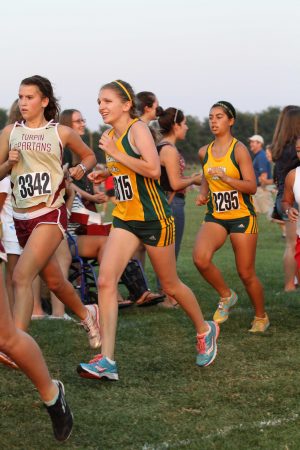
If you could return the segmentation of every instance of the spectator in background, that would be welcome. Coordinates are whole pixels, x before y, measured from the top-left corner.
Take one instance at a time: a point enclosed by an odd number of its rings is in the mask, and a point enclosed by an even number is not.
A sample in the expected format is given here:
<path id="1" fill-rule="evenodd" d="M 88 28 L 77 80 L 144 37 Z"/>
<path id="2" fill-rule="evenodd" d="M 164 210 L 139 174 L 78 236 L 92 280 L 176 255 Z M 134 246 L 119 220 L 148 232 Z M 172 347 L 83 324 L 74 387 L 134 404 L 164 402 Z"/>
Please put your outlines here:
<path id="1" fill-rule="evenodd" d="M 275 205 L 274 204 L 277 193 L 276 180 L 276 174 L 275 174 L 273 158 L 272 153 L 272 146 L 273 145 L 269 144 L 267 145 L 266 146 L 266 156 L 271 165 L 272 171 L 272 180 L 268 180 L 268 181 L 272 181 L 272 183 L 269 187 L 272 194 L 273 199 L 274 197 L 273 204 L 273 208 L 271 212 L 270 213 L 270 220 L 273 222 L 278 224 L 281 230 L 281 234 L 282 238 L 286 238 L 285 223 L 281 218 L 281 217 L 278 213 Z"/>
<path id="2" fill-rule="evenodd" d="M 84 175 L 81 180 L 73 180 L 75 190 L 79 193 L 81 197 L 85 207 L 93 211 L 97 211 L 96 206 L 97 203 L 103 203 L 102 195 L 99 195 L 99 192 L 94 192 L 93 185 L 87 177 L 87 174 L 91 171 L 87 171 Z M 59 120 L 59 124 L 67 126 L 71 128 L 82 138 L 84 137 L 85 131 L 86 120 L 82 116 L 81 112 L 76 109 L 66 109 L 60 113 Z M 67 146 L 64 150 L 63 163 L 68 165 L 69 168 L 78 165 L 79 160 L 77 155 L 73 155 L 69 148 Z"/>
<path id="3" fill-rule="evenodd" d="M 278 120 L 280 127 L 276 126 L 275 135 L 272 145 L 272 152 L 275 165 L 276 180 L 278 189 L 275 205 L 280 218 L 285 221 L 286 233 L 286 245 L 283 258 L 285 278 L 284 287 L 286 292 L 296 291 L 295 277 L 298 273 L 296 262 L 294 258 L 294 251 L 296 243 L 296 222 L 289 222 L 287 212 L 282 207 L 282 200 L 283 196 L 285 179 L 289 171 L 294 169 L 300 165 L 295 148 L 296 139 L 300 134 L 300 107 L 287 106 L 282 112 Z M 293 206 L 296 208 L 299 206 L 295 203 Z"/>
<path id="4" fill-rule="evenodd" d="M 104 218 L 105 217 L 107 210 L 108 201 L 111 201 L 114 205 L 116 202 L 114 185 L 113 176 L 109 176 L 104 182 L 104 186 L 106 198 L 106 200 L 103 204 L 103 208 L 101 214 Z"/>
<path id="5" fill-rule="evenodd" d="M 274 164 L 276 156 L 273 153 L 273 149 L 275 148 L 275 144 L 278 140 L 279 135 L 281 130 L 283 120 L 289 110 L 296 109 L 299 107 L 295 105 L 287 105 L 287 106 L 283 108 L 278 118 L 273 136 L 272 140 L 272 144 L 270 145 L 271 157 L 272 160 L 274 165 L 273 168 L 273 179 L 276 187 L 278 187 L 277 173 L 276 172 L 277 168 L 275 164 Z M 275 201 L 272 214 L 271 215 L 272 220 L 279 223 L 285 223 L 282 216 L 278 210 L 277 209 L 276 201 Z M 278 189 L 277 192 L 278 194 Z"/>
<path id="6" fill-rule="evenodd" d="M 250 148 L 254 156 L 252 161 L 256 179 L 257 186 L 257 190 L 253 198 L 255 208 L 257 213 L 269 214 L 272 209 L 273 205 L 273 200 L 271 192 L 266 188 L 273 183 L 271 165 L 266 156 L 266 154 L 263 148 L 264 140 L 262 136 L 258 135 L 254 135 L 249 138 Z"/>
<path id="7" fill-rule="evenodd" d="M 131 265 L 131 274 L 129 274 L 130 270 L 124 271 L 123 278 L 127 280 L 125 284 L 128 289 L 130 296 L 129 300 L 123 300 L 119 294 L 118 298 L 119 302 L 119 307 L 129 306 L 135 302 L 140 307 L 154 305 L 163 300 L 163 295 L 152 293 L 149 288 L 142 267 L 136 265 L 133 269 Z M 76 239 L 79 255 L 84 258 L 97 258 L 99 266 L 105 244 L 107 240 L 107 236 L 95 235 L 86 235 L 84 234 L 76 236 L 75 230 L 79 224 L 68 223 L 68 230 Z M 93 195 L 88 194 L 84 191 L 82 196 L 82 191 L 74 181 L 70 182 L 67 176 L 66 183 L 66 205 L 69 212 L 74 211 L 79 208 L 86 207 L 86 203 L 83 202 L 83 198 L 87 199 L 91 202 L 103 203 L 106 197 L 105 194 L 95 186 L 88 179 L 88 182 L 97 193 Z M 84 133 L 84 126 L 85 122 L 80 111 L 71 109 L 71 117 L 69 112 L 61 114 L 60 119 L 66 123 L 66 117 L 73 118 L 71 128 L 82 137 Z M 66 239 L 60 245 L 57 251 L 59 251 L 59 259 L 61 267 L 66 278 L 67 278 L 71 261 L 71 256 Z M 51 299 L 52 305 L 57 313 L 53 311 L 51 317 L 69 319 L 64 312 L 64 305 L 51 292 Z M 112 184 L 106 184 L 107 191 L 106 195 L 110 195 L 114 198 L 114 183 L 112 179 Z M 133 278 L 137 279 L 139 282 L 134 285 Z M 100 170 L 104 168 L 103 164 L 99 166 Z"/>
<path id="8" fill-rule="evenodd" d="M 162 138 L 157 147 L 160 158 L 161 170 L 161 174 L 160 183 L 166 194 L 175 222 L 175 247 L 176 259 L 178 256 L 183 235 L 185 218 L 184 216 L 185 194 L 185 189 L 193 184 L 201 185 L 201 174 L 196 174 L 189 176 L 184 176 L 185 160 L 176 147 L 177 141 L 184 140 L 188 129 L 186 122 L 186 118 L 181 110 L 176 108 L 168 108 L 160 112 L 158 121 Z"/>
<path id="9" fill-rule="evenodd" d="M 156 142 L 156 136 L 158 140 L 158 133 L 157 128 L 150 127 L 150 123 L 157 119 L 157 113 L 160 109 L 158 100 L 156 96 L 153 92 L 147 91 L 142 91 L 135 95 L 137 104 L 136 106 L 139 117 L 142 121 L 148 125 L 154 139 Z M 144 269 L 145 268 L 146 248 L 141 242 L 135 254 L 136 257 L 141 263 Z"/>
<path id="10" fill-rule="evenodd" d="M 160 159 L 161 171 L 160 185 L 164 190 L 171 208 L 175 223 L 175 254 L 177 260 L 184 232 L 185 218 L 185 214 L 184 210 L 185 204 L 185 189 L 193 184 L 201 185 L 201 174 L 195 174 L 188 177 L 184 176 L 185 162 L 183 156 L 179 152 L 176 146 L 177 141 L 184 140 L 188 129 L 185 116 L 181 110 L 173 107 L 160 111 L 158 121 L 162 138 L 157 147 Z M 168 296 L 161 305 L 167 307 L 177 306 L 177 302 Z"/>
<path id="11" fill-rule="evenodd" d="M 296 224 L 297 240 L 295 250 L 295 258 L 299 272 L 300 270 L 300 217 L 299 213 L 300 197 L 300 165 L 297 168 L 289 172 L 287 176 L 286 175 L 282 205 L 283 209 L 285 210 L 290 222 L 294 223 Z M 295 146 L 296 154 L 298 159 L 300 160 L 300 135 L 296 141 Z M 295 204 L 299 205 L 295 208 Z"/>
<path id="12" fill-rule="evenodd" d="M 82 138 L 85 132 L 85 126 L 86 122 L 83 118 L 81 112 L 75 109 L 67 109 L 62 112 L 59 117 L 59 123 L 71 128 Z M 94 194 L 92 184 L 87 179 L 84 174 L 83 180 L 72 180 L 74 189 L 84 198 L 86 204 L 95 205 L 95 202 L 100 203 L 102 200 L 99 195 Z M 55 254 L 63 274 L 67 280 L 72 259 L 67 240 L 63 239 L 57 249 Z M 52 312 L 49 318 L 52 319 L 71 320 L 70 316 L 65 311 L 65 306 L 57 297 L 53 292 L 50 292 L 50 297 Z M 69 168 L 76 166 L 79 162 L 78 156 L 71 151 L 68 147 L 65 147 L 63 155 L 63 163 Z M 78 185 L 84 188 L 88 189 L 88 191 L 82 190 Z M 90 206 L 88 209 L 96 210 L 96 208 Z"/>
<path id="13" fill-rule="evenodd" d="M 137 100 L 137 109 L 140 115 L 140 119 L 144 122 L 149 125 L 152 121 L 156 120 L 158 114 L 157 113 L 160 109 L 158 100 L 154 93 L 153 92 L 145 91 L 141 91 L 143 92 L 139 92 L 136 96 Z"/>

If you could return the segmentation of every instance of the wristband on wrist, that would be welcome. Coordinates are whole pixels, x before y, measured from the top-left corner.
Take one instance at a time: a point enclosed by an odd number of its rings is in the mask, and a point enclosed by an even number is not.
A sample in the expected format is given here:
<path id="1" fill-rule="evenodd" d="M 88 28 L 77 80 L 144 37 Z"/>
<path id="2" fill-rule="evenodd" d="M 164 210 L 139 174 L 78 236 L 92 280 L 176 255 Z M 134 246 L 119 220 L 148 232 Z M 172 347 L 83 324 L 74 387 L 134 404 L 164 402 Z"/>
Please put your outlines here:
<path id="1" fill-rule="evenodd" d="M 289 211 L 291 208 L 292 207 L 290 207 L 285 210 L 285 213 L 288 217 Z"/>
<path id="2" fill-rule="evenodd" d="M 83 171 L 85 174 L 87 172 L 87 168 L 83 163 L 79 163 L 78 165 Z"/>

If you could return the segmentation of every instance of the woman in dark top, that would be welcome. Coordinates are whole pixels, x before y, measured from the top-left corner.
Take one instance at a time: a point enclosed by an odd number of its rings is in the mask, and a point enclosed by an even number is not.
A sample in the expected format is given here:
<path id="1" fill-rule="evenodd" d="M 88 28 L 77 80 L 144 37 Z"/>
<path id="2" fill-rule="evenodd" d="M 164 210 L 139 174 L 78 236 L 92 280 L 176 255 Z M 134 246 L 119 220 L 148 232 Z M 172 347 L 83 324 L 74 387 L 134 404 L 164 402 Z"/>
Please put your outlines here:
<path id="1" fill-rule="evenodd" d="M 285 292 L 293 291 L 296 289 L 295 282 L 295 275 L 297 275 L 297 269 L 296 262 L 294 258 L 294 251 L 296 243 L 296 224 L 288 221 L 288 215 L 282 208 L 281 202 L 283 195 L 285 179 L 289 171 L 295 169 L 300 163 L 295 150 L 295 144 L 297 137 L 300 133 L 300 108 L 296 107 L 290 108 L 286 107 L 284 111 L 283 117 L 278 120 L 282 121 L 280 128 L 277 127 L 277 133 L 276 140 L 273 140 L 272 150 L 273 158 L 275 162 L 275 169 L 278 191 L 276 199 L 276 208 L 279 214 L 286 224 L 286 246 L 283 259 L 284 263 L 285 281 Z"/>
<path id="2" fill-rule="evenodd" d="M 159 111 L 159 117 L 158 121 L 162 138 L 161 142 L 156 146 L 159 153 L 161 168 L 161 174 L 160 183 L 167 195 L 168 200 L 171 207 L 173 216 L 175 221 L 175 250 L 177 259 L 179 252 L 184 230 L 185 217 L 184 213 L 185 199 L 185 189 L 193 184 L 201 185 L 201 175 L 197 174 L 187 177 L 184 176 L 185 162 L 183 157 L 176 147 L 176 142 L 185 138 L 188 128 L 184 114 L 181 110 L 172 107 Z"/>

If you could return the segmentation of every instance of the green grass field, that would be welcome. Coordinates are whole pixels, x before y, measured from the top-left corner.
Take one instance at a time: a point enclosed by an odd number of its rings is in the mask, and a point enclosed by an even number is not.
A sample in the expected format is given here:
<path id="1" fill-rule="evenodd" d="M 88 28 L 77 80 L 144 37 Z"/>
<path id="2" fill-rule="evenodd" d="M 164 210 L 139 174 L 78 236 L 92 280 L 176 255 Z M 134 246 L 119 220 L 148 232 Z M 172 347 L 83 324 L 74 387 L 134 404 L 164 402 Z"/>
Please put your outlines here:
<path id="1" fill-rule="evenodd" d="M 54 321 L 33 322 L 30 331 L 41 346 L 53 376 L 63 380 L 75 418 L 74 431 L 69 441 L 62 446 L 66 449 L 141 450 L 186 449 L 197 450 L 223 449 L 230 450 L 270 449 L 291 450 L 300 448 L 300 407 L 299 403 L 300 387 L 299 329 L 300 317 L 300 305 L 299 294 L 283 294 L 282 256 L 284 245 L 279 228 L 262 217 L 259 221 L 260 233 L 257 260 L 257 271 L 265 288 L 266 303 L 271 322 L 271 328 L 262 336 L 250 335 L 247 331 L 253 316 L 252 308 L 236 273 L 233 255 L 228 242 L 214 258 L 230 284 L 239 294 L 239 303 L 221 329 L 217 358 L 212 366 L 200 368 L 195 365 L 195 334 L 191 323 L 181 310 L 167 310 L 157 307 L 142 309 L 134 307 L 120 311 L 116 357 L 119 367 L 120 382 L 110 382 L 80 379 L 75 372 L 78 362 L 87 360 L 94 354 L 89 348 L 84 331 L 76 323 L 61 323 Z M 1 424 L 0 449 L 45 450 L 59 447 L 52 437 L 50 422 L 38 398 L 37 392 L 23 374 L 0 367 Z M 193 266 L 191 254 L 195 236 L 204 211 L 194 206 L 194 193 L 188 195 L 186 212 L 187 220 L 184 240 L 178 266 L 181 277 L 196 293 L 206 318 L 211 318 L 217 304 L 217 295 L 203 280 Z M 148 263 L 147 270 L 153 287 L 154 278 Z"/>

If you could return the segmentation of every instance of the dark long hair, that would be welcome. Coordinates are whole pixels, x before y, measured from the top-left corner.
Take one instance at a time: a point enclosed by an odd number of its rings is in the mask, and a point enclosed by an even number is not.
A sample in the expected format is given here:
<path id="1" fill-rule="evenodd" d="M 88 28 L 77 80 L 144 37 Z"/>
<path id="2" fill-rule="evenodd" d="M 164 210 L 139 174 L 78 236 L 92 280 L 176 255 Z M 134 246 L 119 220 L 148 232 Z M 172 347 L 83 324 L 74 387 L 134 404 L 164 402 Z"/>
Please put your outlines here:
<path id="1" fill-rule="evenodd" d="M 59 118 L 59 123 L 62 125 L 69 126 L 67 127 L 73 128 L 72 121 L 72 117 L 74 112 L 80 112 L 76 109 L 66 109 L 61 112 Z"/>
<path id="2" fill-rule="evenodd" d="M 153 105 L 156 99 L 156 97 L 154 93 L 149 91 L 143 91 L 136 94 L 137 104 L 137 109 L 140 115 L 143 115 L 145 111 L 146 106 L 147 107 L 151 108 Z"/>
<path id="3" fill-rule="evenodd" d="M 172 107 L 170 107 L 166 109 L 165 110 L 161 108 L 162 109 L 158 111 L 158 121 L 160 129 L 160 133 L 164 136 L 164 135 L 168 135 L 172 130 L 172 128 L 175 124 L 179 124 L 183 121 L 185 117 L 182 111 L 179 109 Z"/>
<path id="4" fill-rule="evenodd" d="M 51 120 L 58 121 L 59 116 L 60 108 L 58 101 L 54 95 L 53 88 L 50 81 L 46 78 L 39 75 L 36 75 L 29 77 L 22 80 L 21 85 L 28 85 L 26 86 L 32 85 L 37 86 L 40 91 L 44 97 L 48 98 L 49 102 L 46 108 L 44 113 L 45 119 L 49 121 Z"/>
<path id="5" fill-rule="evenodd" d="M 293 108 L 288 110 L 287 110 L 283 116 L 281 124 L 276 141 L 274 143 L 272 146 L 272 153 L 274 161 L 275 161 L 281 157 L 284 148 L 289 144 L 294 144 L 297 138 L 300 134 L 300 108 Z"/>
<path id="6" fill-rule="evenodd" d="M 236 111 L 233 105 L 230 103 L 226 101 L 222 100 L 220 100 L 213 105 L 212 108 L 217 107 L 221 107 L 229 119 L 236 119 Z"/>

